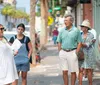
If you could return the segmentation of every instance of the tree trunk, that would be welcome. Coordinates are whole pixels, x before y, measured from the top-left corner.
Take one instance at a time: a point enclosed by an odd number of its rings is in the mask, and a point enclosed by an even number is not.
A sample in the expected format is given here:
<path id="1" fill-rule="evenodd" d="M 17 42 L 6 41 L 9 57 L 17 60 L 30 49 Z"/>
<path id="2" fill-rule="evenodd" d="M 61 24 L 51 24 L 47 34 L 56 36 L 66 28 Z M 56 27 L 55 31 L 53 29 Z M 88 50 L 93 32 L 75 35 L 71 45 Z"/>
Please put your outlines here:
<path id="1" fill-rule="evenodd" d="M 41 0 L 41 28 L 40 41 L 41 48 L 44 48 L 46 43 L 47 43 L 47 26 L 48 12 L 48 7 L 47 2 L 49 1 L 45 0 Z"/>
<path id="2" fill-rule="evenodd" d="M 47 30 L 48 22 L 48 14 L 49 16 L 48 7 L 48 0 L 45 0 L 45 25 L 46 29 L 45 27 L 46 31 L 46 42 L 48 38 L 48 28 Z"/>
<path id="3" fill-rule="evenodd" d="M 32 55 L 32 64 L 36 64 L 35 50 L 35 12 L 36 0 L 30 0 L 30 37 L 32 45 L 32 50 L 33 48 Z"/>

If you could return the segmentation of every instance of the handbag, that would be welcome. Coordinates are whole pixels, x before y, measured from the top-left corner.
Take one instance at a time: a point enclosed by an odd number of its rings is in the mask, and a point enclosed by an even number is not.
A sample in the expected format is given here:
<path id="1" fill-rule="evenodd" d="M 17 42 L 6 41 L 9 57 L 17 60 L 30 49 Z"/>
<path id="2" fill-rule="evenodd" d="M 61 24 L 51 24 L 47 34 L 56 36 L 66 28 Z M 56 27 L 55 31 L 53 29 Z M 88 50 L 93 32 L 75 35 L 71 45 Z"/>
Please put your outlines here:
<path id="1" fill-rule="evenodd" d="M 84 59 L 84 54 L 83 50 L 80 50 L 77 56 L 78 56 L 78 60 L 81 61 L 85 60 Z"/>

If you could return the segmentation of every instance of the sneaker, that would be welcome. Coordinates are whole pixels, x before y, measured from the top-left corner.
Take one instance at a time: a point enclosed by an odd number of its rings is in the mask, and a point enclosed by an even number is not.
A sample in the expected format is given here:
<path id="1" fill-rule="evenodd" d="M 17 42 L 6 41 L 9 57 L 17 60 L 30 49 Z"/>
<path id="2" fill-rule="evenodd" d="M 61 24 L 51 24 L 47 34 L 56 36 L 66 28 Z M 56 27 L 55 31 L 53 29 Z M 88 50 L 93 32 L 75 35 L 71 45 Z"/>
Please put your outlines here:
<path id="1" fill-rule="evenodd" d="M 87 81 L 88 79 L 89 78 L 83 77 L 82 81 Z"/>

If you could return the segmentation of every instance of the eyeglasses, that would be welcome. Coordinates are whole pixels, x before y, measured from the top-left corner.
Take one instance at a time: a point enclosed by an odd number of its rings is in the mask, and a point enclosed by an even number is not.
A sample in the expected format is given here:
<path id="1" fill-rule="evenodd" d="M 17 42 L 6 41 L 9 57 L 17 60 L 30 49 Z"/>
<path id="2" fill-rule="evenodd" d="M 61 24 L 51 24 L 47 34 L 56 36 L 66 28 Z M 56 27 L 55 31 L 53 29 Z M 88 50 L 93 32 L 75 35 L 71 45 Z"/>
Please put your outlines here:
<path id="1" fill-rule="evenodd" d="M 0 28 L 1 31 L 5 30 L 3 29 L 5 28 Z"/>

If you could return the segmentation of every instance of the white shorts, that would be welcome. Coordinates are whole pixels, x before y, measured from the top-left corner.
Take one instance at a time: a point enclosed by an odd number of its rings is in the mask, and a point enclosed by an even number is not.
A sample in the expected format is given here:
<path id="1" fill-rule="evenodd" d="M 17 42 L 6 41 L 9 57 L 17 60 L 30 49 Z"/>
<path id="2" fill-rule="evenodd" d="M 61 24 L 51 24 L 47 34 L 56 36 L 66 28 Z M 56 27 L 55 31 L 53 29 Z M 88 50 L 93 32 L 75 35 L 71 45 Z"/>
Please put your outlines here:
<path id="1" fill-rule="evenodd" d="M 62 49 L 59 53 L 60 63 L 61 69 L 64 71 L 68 70 L 70 72 L 79 72 L 78 59 L 76 54 L 76 50 L 75 50 L 68 52 L 67 52 L 63 50 Z"/>

